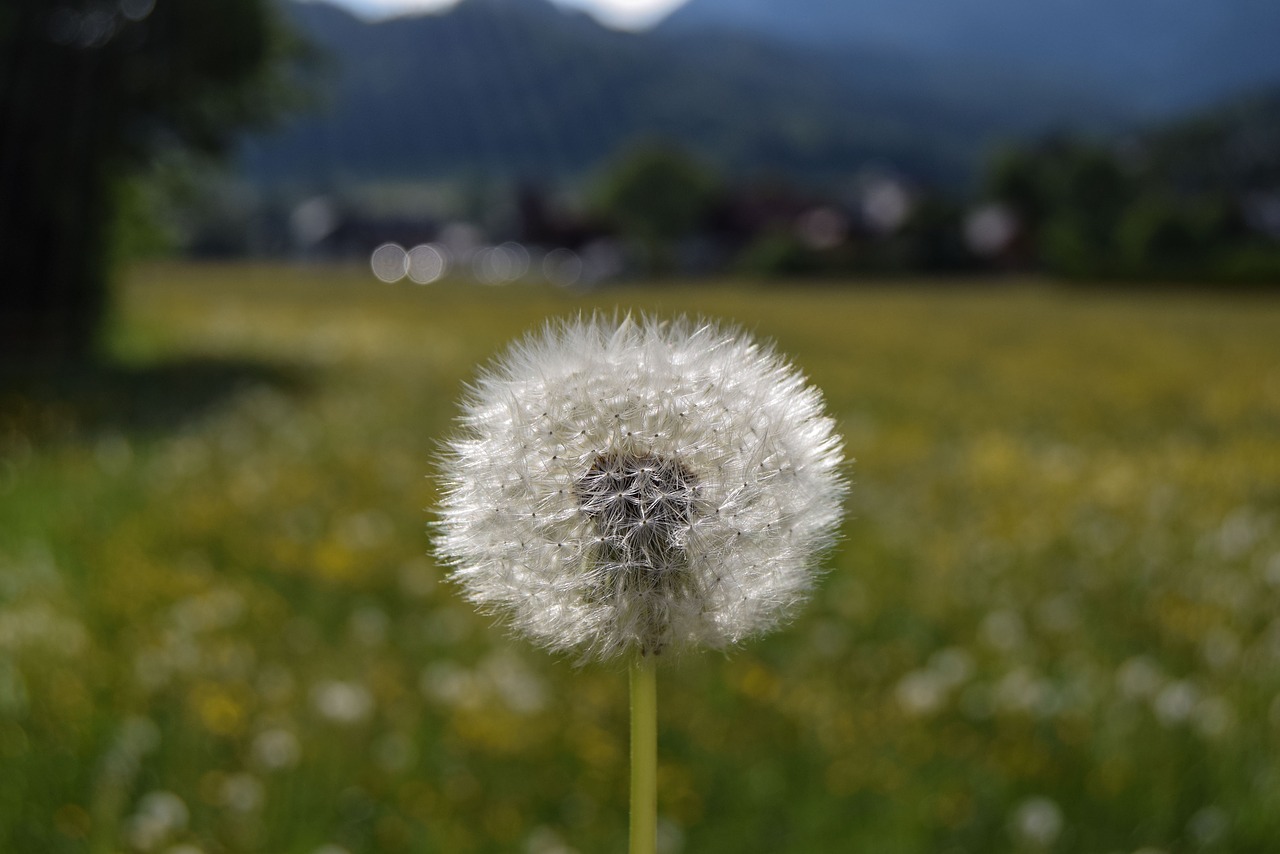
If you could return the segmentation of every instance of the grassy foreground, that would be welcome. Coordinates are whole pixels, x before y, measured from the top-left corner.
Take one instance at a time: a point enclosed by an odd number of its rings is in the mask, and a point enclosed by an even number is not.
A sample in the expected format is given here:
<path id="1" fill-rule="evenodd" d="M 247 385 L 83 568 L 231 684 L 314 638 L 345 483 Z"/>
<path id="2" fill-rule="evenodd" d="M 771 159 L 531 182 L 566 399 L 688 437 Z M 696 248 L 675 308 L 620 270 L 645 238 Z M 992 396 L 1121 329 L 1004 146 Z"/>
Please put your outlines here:
<path id="1" fill-rule="evenodd" d="M 623 852 L 627 833 L 627 682 L 623 668 L 577 667 L 507 638 L 460 600 L 427 556 L 432 459 L 465 379 L 506 341 L 553 314 L 613 307 L 726 316 L 779 343 L 826 393 L 855 462 L 846 534 L 815 599 L 785 631 L 733 653 L 670 661 L 660 674 L 659 840 L 667 852 L 1276 852 L 1280 840 L 1280 297 L 1073 293 L 1033 287 L 674 286 L 575 296 L 547 289 L 383 285 L 361 271 L 159 266 L 137 270 L 121 286 L 113 369 L 0 388 L 0 851 L 321 854 L 376 852 Z"/>

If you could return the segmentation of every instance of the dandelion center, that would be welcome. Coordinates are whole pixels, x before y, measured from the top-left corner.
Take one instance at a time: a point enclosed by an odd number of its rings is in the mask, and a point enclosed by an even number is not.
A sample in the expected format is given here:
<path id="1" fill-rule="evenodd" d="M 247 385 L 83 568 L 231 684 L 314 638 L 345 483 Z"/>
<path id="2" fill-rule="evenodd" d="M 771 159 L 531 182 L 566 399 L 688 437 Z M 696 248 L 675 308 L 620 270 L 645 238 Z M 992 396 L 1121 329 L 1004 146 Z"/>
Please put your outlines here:
<path id="1" fill-rule="evenodd" d="M 694 477 L 680 462 L 651 453 L 614 453 L 598 454 L 576 489 L 582 510 L 594 523 L 603 545 L 607 562 L 617 567 L 661 573 L 682 570 L 687 563 L 682 534 L 687 528 L 693 515 Z"/>
<path id="2" fill-rule="evenodd" d="M 587 600 L 613 608 L 619 623 L 630 626 L 643 654 L 657 654 L 670 642 L 672 605 L 699 597 L 699 587 L 689 571 L 686 534 L 694 514 L 694 477 L 679 461 L 652 453 L 614 453 L 598 454 L 576 489 L 583 513 L 594 522 L 599 540 L 587 570 L 585 591 Z"/>

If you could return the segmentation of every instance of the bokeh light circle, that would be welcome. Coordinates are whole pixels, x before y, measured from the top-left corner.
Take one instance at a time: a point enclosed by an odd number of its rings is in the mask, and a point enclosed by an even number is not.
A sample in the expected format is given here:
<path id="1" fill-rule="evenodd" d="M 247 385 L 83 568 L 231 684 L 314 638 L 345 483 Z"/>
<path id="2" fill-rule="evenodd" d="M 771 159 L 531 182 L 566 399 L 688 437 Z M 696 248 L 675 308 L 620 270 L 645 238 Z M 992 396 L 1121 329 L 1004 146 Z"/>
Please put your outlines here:
<path id="1" fill-rule="evenodd" d="M 392 283 L 399 281 L 409 273 L 410 259 L 408 254 L 403 247 L 395 243 L 384 243 L 376 248 L 371 255 L 371 269 L 375 276 L 383 282 Z"/>
<path id="2" fill-rule="evenodd" d="M 433 283 L 442 277 L 446 271 L 447 265 L 445 255 L 439 248 L 432 244 L 421 244 L 412 248 L 407 254 L 407 269 L 408 277 L 414 282 L 421 285 Z"/>

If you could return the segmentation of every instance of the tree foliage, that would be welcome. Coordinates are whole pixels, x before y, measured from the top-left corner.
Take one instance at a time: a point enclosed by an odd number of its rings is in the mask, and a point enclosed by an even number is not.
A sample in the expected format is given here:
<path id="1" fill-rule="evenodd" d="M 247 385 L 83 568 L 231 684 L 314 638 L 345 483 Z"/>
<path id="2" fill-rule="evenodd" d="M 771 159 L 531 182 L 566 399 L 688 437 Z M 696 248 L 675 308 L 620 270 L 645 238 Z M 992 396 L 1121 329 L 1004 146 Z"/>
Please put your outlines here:
<path id="1" fill-rule="evenodd" d="M 647 252 L 650 270 L 657 273 L 670 266 L 672 246 L 680 239 L 692 235 L 703 223 L 719 193 L 719 183 L 714 174 L 680 149 L 660 144 L 648 144 L 635 149 L 621 160 L 604 180 L 599 201 L 601 212 L 617 225 L 623 235 L 637 242 Z"/>
<path id="2" fill-rule="evenodd" d="M 293 50 L 269 0 L 7 0 L 0 11 L 0 271 L 7 283 L 0 293 L 0 354 L 12 358 L 85 358 L 93 353 L 97 331 L 104 314 L 111 231 L 121 182 L 167 147 L 179 146 L 210 155 L 225 152 L 238 129 L 264 123 L 282 103 L 284 58 Z"/>
<path id="3" fill-rule="evenodd" d="M 1008 151 L 993 160 L 986 177 L 986 195 L 1014 212 L 1032 248 L 1032 265 L 1069 276 L 1175 280 L 1275 281 L 1280 274 L 1280 198 L 1280 96 L 1279 90 L 1234 102 L 1221 108 L 1116 143 L 1058 137 Z"/>

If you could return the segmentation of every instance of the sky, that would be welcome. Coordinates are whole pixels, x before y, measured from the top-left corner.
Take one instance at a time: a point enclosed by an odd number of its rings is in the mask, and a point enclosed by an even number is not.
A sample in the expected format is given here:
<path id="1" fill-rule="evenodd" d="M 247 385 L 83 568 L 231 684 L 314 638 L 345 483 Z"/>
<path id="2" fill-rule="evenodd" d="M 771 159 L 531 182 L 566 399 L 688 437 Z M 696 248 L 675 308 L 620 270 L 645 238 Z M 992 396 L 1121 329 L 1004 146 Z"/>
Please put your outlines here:
<path id="1" fill-rule="evenodd" d="M 590 12 L 605 24 L 619 28 L 640 29 L 655 23 L 671 10 L 682 4 L 686 0 L 552 0 L 559 5 L 579 8 Z M 341 5 L 364 17 L 377 18 L 410 12 L 435 10 L 454 5 L 458 0 L 329 0 L 337 5 Z"/>

